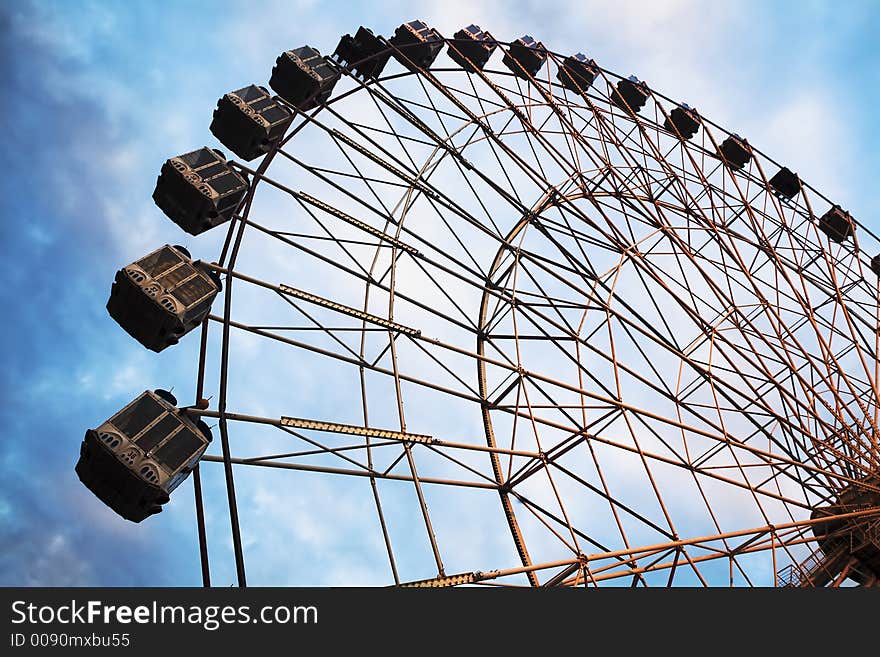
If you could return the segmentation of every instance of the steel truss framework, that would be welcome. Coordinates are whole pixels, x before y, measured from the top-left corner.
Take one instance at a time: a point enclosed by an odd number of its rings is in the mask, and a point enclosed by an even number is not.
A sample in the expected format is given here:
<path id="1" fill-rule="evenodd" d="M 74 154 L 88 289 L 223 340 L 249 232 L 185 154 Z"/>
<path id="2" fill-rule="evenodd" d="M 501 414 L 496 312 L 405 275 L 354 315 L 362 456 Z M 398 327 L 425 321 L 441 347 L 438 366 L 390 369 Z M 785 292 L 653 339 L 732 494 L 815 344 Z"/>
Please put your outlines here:
<path id="1" fill-rule="evenodd" d="M 565 57 L 553 52 L 537 77 L 499 67 L 467 73 L 441 54 L 432 68 L 407 70 L 392 60 L 381 78 L 362 80 L 340 66 L 343 77 L 329 103 L 297 116 L 289 135 L 254 168 L 234 163 L 252 182 L 214 266 L 225 278 L 222 304 L 202 327 L 197 399 L 213 396 L 216 410 L 199 411 L 219 424 L 221 453 L 203 458 L 224 468 L 238 581 L 247 584 L 234 477 L 243 468 L 280 469 L 360 479 L 376 510 L 363 529 L 380 534 L 388 558 L 388 583 L 421 585 L 776 584 L 782 567 L 799 563 L 818 546 L 811 509 L 832 502 L 847 485 L 880 491 L 867 477 L 878 471 L 878 280 L 868 265 L 880 242 L 864 224 L 844 243 L 829 241 L 816 222 L 831 202 L 807 184 L 792 201 L 773 193 L 767 182 L 779 166 L 757 151 L 743 170 L 730 169 L 716 154 L 727 133 L 703 117 L 698 135 L 687 141 L 662 127 L 675 103 L 654 91 L 638 115 L 609 102 L 619 76 L 601 68 L 594 84 L 580 95 L 559 85 L 554 75 Z M 462 488 L 502 513 L 512 537 L 510 553 L 485 553 L 486 563 L 463 563 L 458 543 L 435 530 L 436 509 L 453 518 L 470 510 L 443 506 L 449 488 Z M 294 367 L 328 379 L 330 416 L 304 418 L 293 393 L 271 414 L 248 412 L 243 372 L 254 367 L 276 392 L 288 385 Z M 429 564 L 418 571 L 399 568 L 392 534 L 399 519 L 381 503 L 392 486 L 418 510 Z M 251 365 L 236 340 L 295 354 Z M 210 582 L 199 471 L 194 478 L 204 581 Z M 839 514 L 855 523 L 874 523 L 880 510 L 873 506 Z M 260 409 L 282 402 L 262 398 Z"/>

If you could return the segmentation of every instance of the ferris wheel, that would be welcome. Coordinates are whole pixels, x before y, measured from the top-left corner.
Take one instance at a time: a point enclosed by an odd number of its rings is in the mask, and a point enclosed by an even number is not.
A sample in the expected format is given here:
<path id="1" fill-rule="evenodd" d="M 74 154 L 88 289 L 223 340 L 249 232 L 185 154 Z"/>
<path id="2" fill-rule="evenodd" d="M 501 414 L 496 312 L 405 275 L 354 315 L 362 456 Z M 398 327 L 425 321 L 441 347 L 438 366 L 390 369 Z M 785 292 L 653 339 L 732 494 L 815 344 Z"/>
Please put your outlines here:
<path id="1" fill-rule="evenodd" d="M 383 580 L 395 585 L 744 585 L 767 586 L 875 585 L 880 575 L 880 284 L 880 239 L 838 204 L 686 103 L 670 100 L 634 76 L 618 76 L 580 53 L 561 56 L 528 35 L 507 43 L 472 25 L 447 38 L 416 20 L 384 38 L 363 27 L 343 37 L 330 57 L 304 46 L 279 55 L 267 88 L 256 83 L 221 97 L 210 130 L 222 145 L 170 158 L 162 168 L 153 199 L 189 235 L 225 233 L 219 252 L 203 253 L 167 244 L 118 272 L 107 310 L 143 346 L 158 352 L 182 340 L 200 341 L 195 401 L 183 407 L 168 392 L 149 390 L 85 437 L 77 470 L 89 489 L 124 517 L 138 522 L 161 510 L 177 485 L 193 472 L 204 581 L 209 573 L 199 468 L 222 467 L 239 585 L 246 584 L 245 507 L 236 497 L 235 477 L 254 470 L 288 475 L 295 483 L 278 491 L 293 501 L 309 480 L 356 488 L 371 512 L 338 515 L 384 552 Z"/>

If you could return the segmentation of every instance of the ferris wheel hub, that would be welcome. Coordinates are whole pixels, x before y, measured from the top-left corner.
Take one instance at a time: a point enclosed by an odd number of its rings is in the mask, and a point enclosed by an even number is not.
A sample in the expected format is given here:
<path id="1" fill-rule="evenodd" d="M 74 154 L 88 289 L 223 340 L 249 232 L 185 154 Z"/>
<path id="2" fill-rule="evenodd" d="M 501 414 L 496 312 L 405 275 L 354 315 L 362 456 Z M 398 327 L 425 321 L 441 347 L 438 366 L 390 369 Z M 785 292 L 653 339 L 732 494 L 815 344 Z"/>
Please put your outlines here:
<path id="1" fill-rule="evenodd" d="M 819 549 L 813 558 L 800 566 L 801 585 L 822 586 L 837 578 L 849 577 L 862 584 L 867 584 L 880 580 L 880 475 L 870 475 L 860 481 L 851 484 L 842 490 L 834 504 L 818 507 L 811 514 L 812 519 L 825 519 L 812 525 L 812 530 L 819 542 Z"/>

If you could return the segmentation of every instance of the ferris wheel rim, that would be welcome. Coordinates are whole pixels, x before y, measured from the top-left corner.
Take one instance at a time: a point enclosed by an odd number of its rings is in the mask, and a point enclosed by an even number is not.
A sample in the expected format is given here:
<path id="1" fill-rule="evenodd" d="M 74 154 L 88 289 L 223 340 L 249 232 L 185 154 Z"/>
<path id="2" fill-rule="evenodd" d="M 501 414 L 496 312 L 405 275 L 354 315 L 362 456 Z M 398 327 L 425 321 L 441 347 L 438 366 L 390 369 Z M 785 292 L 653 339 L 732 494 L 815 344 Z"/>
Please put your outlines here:
<path id="1" fill-rule="evenodd" d="M 300 125 L 298 129 L 294 130 L 289 134 L 266 155 L 261 162 L 254 175 L 245 200 L 243 205 L 244 209 L 242 216 L 238 216 L 231 222 L 223 255 L 220 260 L 221 264 L 223 263 L 227 249 L 231 244 L 232 249 L 227 268 L 230 272 L 234 270 L 238 248 L 241 242 L 242 236 L 248 223 L 248 215 L 251 203 L 256 193 L 257 186 L 263 181 L 264 175 L 268 169 L 270 164 L 281 149 L 286 144 L 295 136 L 299 128 L 303 127 L 309 123 L 311 118 L 324 109 L 324 105 L 319 105 L 309 118 L 303 121 Z M 348 96 L 363 90 L 370 85 L 378 85 L 398 78 L 412 76 L 417 76 L 425 71 L 411 70 L 406 70 L 401 73 L 392 74 L 373 79 L 363 81 L 358 79 L 343 67 L 339 68 L 345 72 L 348 73 L 349 77 L 356 79 L 361 85 L 331 99 L 325 104 L 331 107 L 333 103 L 339 101 Z M 223 394 L 221 403 L 222 407 L 220 411 L 221 427 L 221 434 L 224 439 L 224 463 L 229 467 L 231 467 L 225 444 L 226 440 L 225 417 L 226 412 L 225 401 L 225 394 Z M 228 332 L 231 315 L 231 281 L 229 281 L 225 292 L 227 302 L 224 306 L 224 332 Z M 701 115 L 701 120 L 706 123 L 710 124 L 728 135 L 734 134 L 727 131 L 723 128 L 712 123 L 705 117 Z M 490 70 L 485 72 L 491 75 L 498 74 L 507 75 L 512 77 L 516 77 L 513 73 L 501 71 Z M 651 94 L 673 103 L 678 107 L 678 104 L 652 89 Z M 397 47 L 391 46 L 388 49 L 373 56 L 378 57 L 389 52 L 395 51 L 399 52 Z M 618 74 L 599 68 L 604 74 L 613 76 L 620 80 L 624 78 Z M 752 146 L 755 153 L 762 155 L 767 161 L 774 162 L 771 159 Z M 551 56 L 560 59 L 564 57 L 556 52 L 547 51 Z M 452 68 L 446 69 L 441 67 L 436 69 L 438 72 L 447 70 L 454 71 L 461 70 Z M 397 228 L 397 235 L 399 238 L 403 222 L 402 219 Z M 635 116 L 634 123 L 638 125 L 641 124 L 641 117 Z M 486 363 L 482 360 L 478 360 L 478 367 L 484 368 Z M 496 45 L 509 46 L 511 42 L 496 42 Z M 819 196 L 827 201 L 828 199 L 815 190 L 812 190 Z M 482 338 L 478 337 L 479 349 L 482 349 Z M 537 84 L 540 80 L 532 79 L 528 83 Z M 226 338 L 224 335 L 224 352 L 227 351 Z M 483 390 L 484 383 L 480 381 L 481 393 L 487 392 Z M 444 39 L 445 44 L 449 44 L 454 39 Z M 492 457 L 493 461 L 497 459 L 498 455 L 493 452 Z M 440 151 L 439 144 L 435 149 L 434 154 Z M 532 564 L 526 563 L 528 556 L 524 560 L 524 567 Z M 519 221 L 521 222 L 525 221 L 526 226 L 528 222 L 525 217 Z M 488 289 L 483 298 L 484 302 L 487 297 Z M 500 255 L 503 249 L 503 245 L 499 250 L 498 254 Z M 224 365 L 223 369 L 225 374 L 226 366 Z M 234 236 L 237 227 L 238 233 Z M 451 136 L 447 139 L 451 142 Z M 483 314 L 483 310 L 481 310 L 481 317 Z M 497 111 L 504 111 L 502 108 Z M 513 539 L 516 541 L 516 534 Z M 366 287 L 369 288 L 369 282 Z M 487 432 L 487 440 L 489 439 Z M 489 446 L 493 446 L 491 442 Z"/>

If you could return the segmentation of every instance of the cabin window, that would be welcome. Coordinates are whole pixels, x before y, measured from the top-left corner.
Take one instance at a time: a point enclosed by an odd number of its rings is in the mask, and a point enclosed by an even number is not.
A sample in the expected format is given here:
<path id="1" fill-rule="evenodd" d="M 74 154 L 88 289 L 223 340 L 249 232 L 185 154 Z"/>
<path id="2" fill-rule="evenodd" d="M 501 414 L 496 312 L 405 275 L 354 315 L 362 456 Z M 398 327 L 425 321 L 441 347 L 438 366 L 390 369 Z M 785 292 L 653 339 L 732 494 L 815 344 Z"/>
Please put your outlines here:
<path id="1" fill-rule="evenodd" d="M 276 105 L 277 106 L 270 107 L 262 111 L 261 114 L 271 125 L 285 119 L 289 116 L 285 111 Z"/>
<path id="2" fill-rule="evenodd" d="M 195 303 L 217 290 L 214 286 L 201 276 L 196 276 L 171 292 L 172 295 L 182 303 L 185 308 L 188 308 Z"/>
<path id="3" fill-rule="evenodd" d="M 144 395 L 112 418 L 110 422 L 125 435 L 131 438 L 135 436 L 166 410 L 154 398 Z"/>
<path id="4" fill-rule="evenodd" d="M 210 186 L 221 196 L 225 194 L 241 187 L 241 182 L 240 178 L 230 171 L 209 181 Z"/>
<path id="5" fill-rule="evenodd" d="M 205 443 L 204 439 L 200 438 L 186 427 L 183 427 L 179 432 L 155 452 L 154 457 L 168 469 L 168 471 L 173 472 L 192 457 Z"/>
<path id="6" fill-rule="evenodd" d="M 258 113 L 263 114 L 263 111 L 267 108 L 274 105 L 275 101 L 270 97 L 266 96 L 257 100 L 253 102 L 248 103 L 251 108 Z"/>
<path id="7" fill-rule="evenodd" d="M 168 272 L 157 280 L 167 289 L 171 289 L 182 281 L 196 273 L 193 267 L 187 264 L 181 264 L 180 266 Z"/>
<path id="8" fill-rule="evenodd" d="M 181 421 L 173 415 L 167 414 L 158 422 L 134 442 L 146 452 L 147 452 L 157 445 L 176 429 L 181 425 Z"/>
<path id="9" fill-rule="evenodd" d="M 258 100 L 266 95 L 257 85 L 251 85 L 250 86 L 240 89 L 234 92 L 233 93 L 243 100 L 245 103 L 249 103 L 255 100 Z"/>
<path id="10" fill-rule="evenodd" d="M 170 248 L 166 246 L 136 262 L 137 265 L 151 276 L 156 277 L 181 262 L 181 258 Z"/>
<path id="11" fill-rule="evenodd" d="M 188 164 L 191 168 L 195 169 L 218 161 L 218 158 L 215 153 L 207 148 L 203 148 L 180 156 L 181 159 Z"/>

